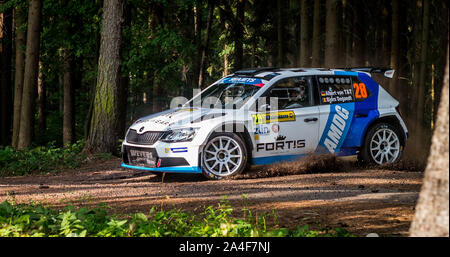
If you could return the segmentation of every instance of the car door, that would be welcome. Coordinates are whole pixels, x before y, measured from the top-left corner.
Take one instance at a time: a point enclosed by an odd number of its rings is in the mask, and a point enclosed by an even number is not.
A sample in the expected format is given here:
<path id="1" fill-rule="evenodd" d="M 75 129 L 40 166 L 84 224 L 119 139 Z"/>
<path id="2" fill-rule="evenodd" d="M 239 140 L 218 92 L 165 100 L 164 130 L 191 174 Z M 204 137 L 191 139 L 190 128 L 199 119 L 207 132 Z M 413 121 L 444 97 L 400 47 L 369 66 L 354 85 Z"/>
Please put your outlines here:
<path id="1" fill-rule="evenodd" d="M 320 124 L 319 136 L 320 134 L 319 144 L 316 152 L 321 153 L 329 153 L 341 155 L 342 151 L 342 147 L 350 129 L 354 115 L 355 107 L 352 85 L 352 81 L 350 76 L 340 75 L 321 75 L 317 77 L 319 94 Z"/>
<path id="2" fill-rule="evenodd" d="M 266 164 L 278 161 L 289 160 L 295 159 L 308 154 L 314 152 L 318 143 L 319 126 L 320 122 L 319 108 L 314 97 L 314 77 L 310 76 L 304 76 L 300 77 L 291 77 L 282 79 L 276 83 L 264 93 L 262 99 L 265 99 L 266 103 L 260 103 L 257 111 L 251 114 L 252 118 L 251 129 L 253 133 L 254 148 L 252 153 L 254 164 Z"/>

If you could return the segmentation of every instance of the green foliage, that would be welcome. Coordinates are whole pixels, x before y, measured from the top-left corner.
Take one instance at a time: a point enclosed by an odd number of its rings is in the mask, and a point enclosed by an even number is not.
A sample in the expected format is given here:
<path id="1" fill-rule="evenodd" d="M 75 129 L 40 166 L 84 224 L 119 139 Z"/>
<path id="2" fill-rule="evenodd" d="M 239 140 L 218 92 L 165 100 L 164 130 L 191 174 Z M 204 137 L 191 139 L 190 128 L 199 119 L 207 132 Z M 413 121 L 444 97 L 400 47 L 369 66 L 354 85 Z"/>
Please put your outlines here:
<path id="1" fill-rule="evenodd" d="M 4 147 L 0 147 L 0 176 L 23 175 L 33 172 L 53 172 L 63 168 L 75 168 L 79 166 L 85 158 L 84 154 L 82 152 L 84 145 L 84 141 L 80 140 L 74 144 L 69 144 L 64 147 L 59 148 L 55 147 L 53 143 L 51 143 L 46 146 L 42 146 L 21 150 L 16 150 L 10 146 Z"/>
<path id="2" fill-rule="evenodd" d="M 203 212 L 197 215 L 176 209 L 158 211 L 154 206 L 147 215 L 139 212 L 120 219 L 115 215 L 108 215 L 106 206 L 94 208 L 82 208 L 76 209 L 72 206 L 61 210 L 56 210 L 36 204 L 18 204 L 7 200 L 0 204 L 0 236 L 17 237 L 86 237 L 202 237 L 256 237 L 260 236 L 281 237 L 328 237 L 333 236 L 342 237 L 351 236 L 346 230 L 338 228 L 331 231 L 325 230 L 310 230 L 307 225 L 295 230 L 284 228 L 267 227 L 265 223 L 265 215 L 258 219 L 247 218 L 241 219 L 231 217 L 233 210 L 226 200 L 222 201 L 216 206 L 205 207 Z"/>

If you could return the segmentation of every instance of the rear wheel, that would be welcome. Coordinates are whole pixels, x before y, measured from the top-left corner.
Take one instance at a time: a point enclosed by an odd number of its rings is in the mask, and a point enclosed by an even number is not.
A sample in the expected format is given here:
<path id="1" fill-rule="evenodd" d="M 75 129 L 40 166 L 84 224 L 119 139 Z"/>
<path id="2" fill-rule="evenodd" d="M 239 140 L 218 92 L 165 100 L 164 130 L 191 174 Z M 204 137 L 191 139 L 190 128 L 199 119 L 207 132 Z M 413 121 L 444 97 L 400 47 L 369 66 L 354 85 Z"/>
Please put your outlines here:
<path id="1" fill-rule="evenodd" d="M 366 135 L 366 136 L 363 148 L 362 147 L 361 157 L 363 161 L 381 165 L 382 164 L 395 162 L 399 160 L 403 151 L 403 147 L 398 129 L 394 126 L 388 123 L 379 123 L 374 126 L 370 128 Z"/>
<path id="2" fill-rule="evenodd" d="M 226 179 L 231 178 L 242 172 L 246 166 L 247 162 L 247 150 L 245 144 L 241 138 L 235 134 L 231 133 L 216 133 L 210 138 L 202 152 L 202 168 L 204 176 L 210 179 Z"/>

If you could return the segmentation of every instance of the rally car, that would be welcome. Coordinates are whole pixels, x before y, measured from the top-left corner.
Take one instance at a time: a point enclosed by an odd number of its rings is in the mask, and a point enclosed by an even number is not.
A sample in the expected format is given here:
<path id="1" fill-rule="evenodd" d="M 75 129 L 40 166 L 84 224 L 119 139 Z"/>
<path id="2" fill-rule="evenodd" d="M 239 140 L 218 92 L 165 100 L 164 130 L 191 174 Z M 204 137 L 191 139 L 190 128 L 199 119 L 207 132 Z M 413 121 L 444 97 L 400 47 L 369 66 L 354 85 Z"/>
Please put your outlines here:
<path id="1" fill-rule="evenodd" d="M 399 102 L 395 99 L 372 78 L 371 73 L 382 73 L 387 77 L 392 77 L 394 71 L 387 68 L 368 68 L 329 69 L 325 68 L 261 68 L 241 70 L 217 81 L 185 103 L 174 108 L 138 119 L 128 130 L 122 146 L 123 167 L 150 171 L 154 173 L 170 172 L 202 174 L 211 179 L 230 178 L 242 172 L 250 165 L 263 165 L 277 162 L 296 160 L 309 154 L 335 154 L 339 156 L 357 155 L 359 160 L 376 164 L 395 162 L 400 158 L 408 136 L 408 131 L 398 111 Z"/>

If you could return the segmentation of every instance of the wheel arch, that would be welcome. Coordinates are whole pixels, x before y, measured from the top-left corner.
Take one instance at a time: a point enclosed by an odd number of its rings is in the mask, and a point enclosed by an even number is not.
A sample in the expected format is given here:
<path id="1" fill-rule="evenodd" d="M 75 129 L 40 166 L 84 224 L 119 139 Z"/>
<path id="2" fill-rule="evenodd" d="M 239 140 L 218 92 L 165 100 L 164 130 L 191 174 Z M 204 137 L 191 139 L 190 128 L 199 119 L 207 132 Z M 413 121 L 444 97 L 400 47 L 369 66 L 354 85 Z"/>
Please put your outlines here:
<path id="1" fill-rule="evenodd" d="M 252 158 L 252 152 L 254 147 L 252 141 L 251 142 L 251 137 L 246 125 L 242 122 L 225 122 L 218 125 L 213 129 L 211 130 L 202 144 L 202 151 L 199 152 L 199 165 L 201 168 L 202 162 L 201 158 L 201 153 L 203 150 L 203 148 L 215 133 L 222 132 L 234 133 L 242 139 L 247 149 L 247 157 L 248 163 L 250 163 Z"/>
<path id="2" fill-rule="evenodd" d="M 361 147 L 364 147 L 365 138 L 372 127 L 380 123 L 387 123 L 392 125 L 395 126 L 399 133 L 400 141 L 401 145 L 404 147 L 406 143 L 406 136 L 404 132 L 403 133 L 403 128 L 400 122 L 397 117 L 393 114 L 383 116 L 373 120 L 366 128 L 364 132 L 364 137 L 363 135 Z"/>

